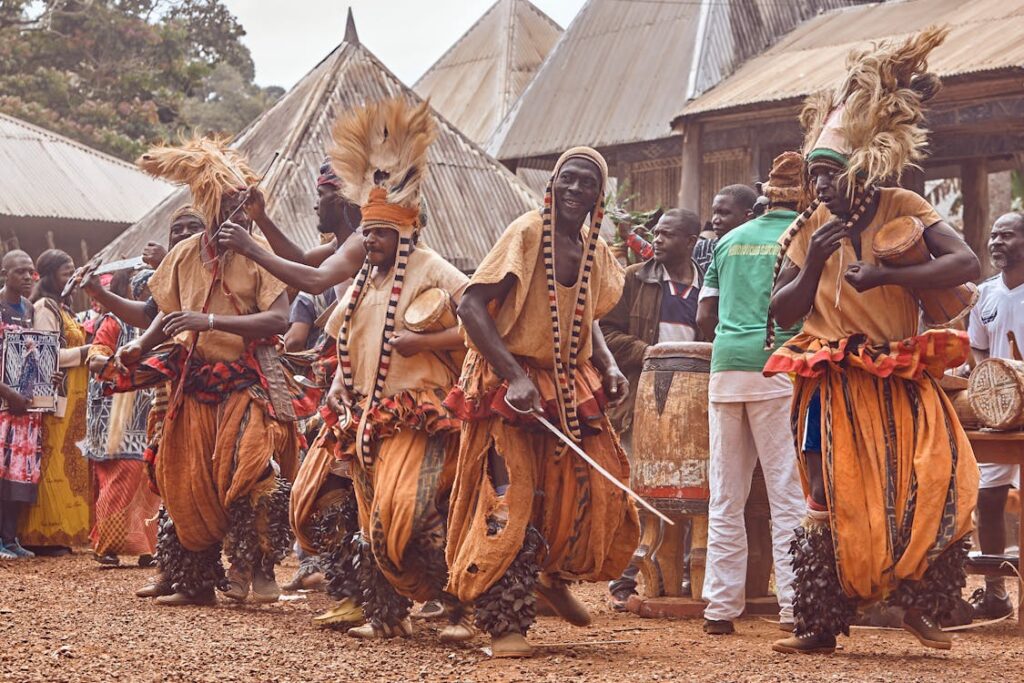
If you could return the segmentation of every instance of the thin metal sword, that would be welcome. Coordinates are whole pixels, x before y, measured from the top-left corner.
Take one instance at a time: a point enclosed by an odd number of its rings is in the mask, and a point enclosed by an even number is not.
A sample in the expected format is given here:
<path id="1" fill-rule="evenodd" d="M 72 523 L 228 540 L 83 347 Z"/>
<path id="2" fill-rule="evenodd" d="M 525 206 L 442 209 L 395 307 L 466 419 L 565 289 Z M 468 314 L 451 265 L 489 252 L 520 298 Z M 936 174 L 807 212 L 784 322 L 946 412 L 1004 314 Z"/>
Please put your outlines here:
<path id="1" fill-rule="evenodd" d="M 576 453 L 582 459 L 610 482 L 650 512 L 666 523 L 674 525 L 672 520 L 654 507 L 629 487 L 621 482 L 599 464 L 573 441 L 557 428 L 540 413 L 536 411 L 523 412 L 509 403 L 506 397 L 506 403 L 514 410 L 522 414 L 530 414 Z"/>

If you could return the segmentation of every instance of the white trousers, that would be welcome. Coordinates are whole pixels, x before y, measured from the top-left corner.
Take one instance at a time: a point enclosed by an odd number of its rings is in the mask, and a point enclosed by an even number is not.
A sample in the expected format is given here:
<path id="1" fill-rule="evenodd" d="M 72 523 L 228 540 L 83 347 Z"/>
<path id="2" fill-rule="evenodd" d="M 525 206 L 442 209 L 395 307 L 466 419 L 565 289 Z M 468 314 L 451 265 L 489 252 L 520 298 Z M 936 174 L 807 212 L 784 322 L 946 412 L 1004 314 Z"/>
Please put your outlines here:
<path id="1" fill-rule="evenodd" d="M 759 459 L 764 474 L 770 506 L 777 599 L 780 605 L 780 622 L 792 622 L 794 573 L 789 553 L 795 530 L 801 523 L 806 509 L 790 427 L 790 397 L 747 402 L 709 402 L 710 445 L 709 475 L 710 487 L 708 542 L 703 598 L 709 603 L 704 613 L 705 618 L 711 620 L 733 620 L 741 615 L 745 607 L 745 591 L 748 551 L 744 517 L 744 511 L 756 465 Z"/>

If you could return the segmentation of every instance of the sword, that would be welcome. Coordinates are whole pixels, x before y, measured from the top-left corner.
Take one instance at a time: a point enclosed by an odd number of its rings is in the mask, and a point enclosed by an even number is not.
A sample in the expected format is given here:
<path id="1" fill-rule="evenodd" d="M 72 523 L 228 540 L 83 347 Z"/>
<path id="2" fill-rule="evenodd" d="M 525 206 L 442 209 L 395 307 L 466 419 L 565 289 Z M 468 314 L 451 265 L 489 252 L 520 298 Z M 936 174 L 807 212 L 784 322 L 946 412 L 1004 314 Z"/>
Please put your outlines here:
<path id="1" fill-rule="evenodd" d="M 141 267 L 145 264 L 141 256 L 109 262 L 103 265 L 95 266 L 92 261 L 76 271 L 72 278 L 69 280 L 61 294 L 62 298 L 68 296 L 84 279 L 87 274 L 99 275 L 117 272 L 123 270 L 134 270 Z"/>
<path id="2" fill-rule="evenodd" d="M 621 482 L 599 464 L 566 435 L 557 428 L 539 412 L 534 410 L 528 411 L 522 411 L 509 403 L 506 396 L 505 402 L 513 409 L 521 414 L 530 414 L 552 433 L 568 446 L 580 457 L 606 479 L 650 512 L 666 523 L 674 525 L 672 520 L 654 507 L 629 487 Z"/>

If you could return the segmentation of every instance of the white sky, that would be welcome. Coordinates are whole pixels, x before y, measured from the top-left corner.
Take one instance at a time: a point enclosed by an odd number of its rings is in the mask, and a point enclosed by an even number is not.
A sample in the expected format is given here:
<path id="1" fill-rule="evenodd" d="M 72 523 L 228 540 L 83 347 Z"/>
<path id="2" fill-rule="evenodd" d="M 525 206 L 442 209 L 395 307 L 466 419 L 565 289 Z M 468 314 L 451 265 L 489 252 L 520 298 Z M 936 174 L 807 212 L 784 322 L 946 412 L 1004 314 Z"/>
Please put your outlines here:
<path id="1" fill-rule="evenodd" d="M 289 88 L 342 41 L 347 10 L 351 4 L 360 41 L 409 86 L 431 65 L 493 4 L 494 0 L 332 0 L 224 0 L 224 4 L 237 16 L 247 33 L 243 41 L 251 51 L 256 66 L 256 82 L 262 86 L 277 85 Z M 534 4 L 565 29 L 585 0 L 533 0 Z"/>

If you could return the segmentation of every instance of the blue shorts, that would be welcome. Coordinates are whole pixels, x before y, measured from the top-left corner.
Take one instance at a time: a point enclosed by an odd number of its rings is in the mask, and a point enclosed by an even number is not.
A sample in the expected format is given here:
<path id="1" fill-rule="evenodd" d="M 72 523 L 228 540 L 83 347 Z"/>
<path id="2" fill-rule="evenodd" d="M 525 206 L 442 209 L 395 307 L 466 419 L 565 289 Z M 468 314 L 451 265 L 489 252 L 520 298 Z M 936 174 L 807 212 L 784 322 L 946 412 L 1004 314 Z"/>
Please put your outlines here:
<path id="1" fill-rule="evenodd" d="M 822 451 L 821 434 L 821 404 L 820 389 L 814 392 L 808 404 L 805 416 L 804 431 L 804 435 L 802 447 L 802 452 L 814 452 L 819 453 Z"/>

